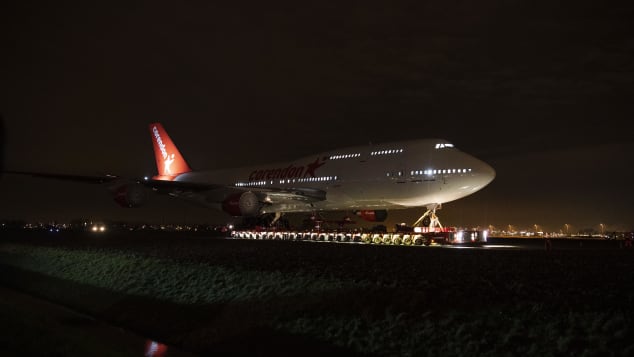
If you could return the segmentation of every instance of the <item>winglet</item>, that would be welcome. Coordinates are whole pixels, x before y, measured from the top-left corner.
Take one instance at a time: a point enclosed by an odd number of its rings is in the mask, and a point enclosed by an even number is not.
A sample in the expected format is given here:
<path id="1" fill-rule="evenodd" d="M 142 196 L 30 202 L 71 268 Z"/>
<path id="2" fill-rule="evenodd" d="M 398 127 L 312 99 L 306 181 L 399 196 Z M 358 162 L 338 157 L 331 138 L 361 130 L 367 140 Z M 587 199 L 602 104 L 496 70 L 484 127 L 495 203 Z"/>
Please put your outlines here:
<path id="1" fill-rule="evenodd" d="M 151 132 L 158 173 L 159 174 L 152 179 L 172 181 L 180 174 L 192 171 L 175 145 L 166 132 L 161 123 L 152 123 L 149 127 Z"/>

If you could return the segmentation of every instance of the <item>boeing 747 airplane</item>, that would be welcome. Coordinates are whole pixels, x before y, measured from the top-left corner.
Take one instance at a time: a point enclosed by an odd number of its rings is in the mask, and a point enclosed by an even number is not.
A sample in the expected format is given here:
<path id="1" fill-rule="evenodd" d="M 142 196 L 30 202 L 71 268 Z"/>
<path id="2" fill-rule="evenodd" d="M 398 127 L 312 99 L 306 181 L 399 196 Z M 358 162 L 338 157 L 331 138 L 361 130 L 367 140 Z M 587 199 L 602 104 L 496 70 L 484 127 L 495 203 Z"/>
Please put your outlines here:
<path id="1" fill-rule="evenodd" d="M 455 148 L 450 142 L 440 139 L 428 139 L 393 142 L 381 144 L 349 147 L 322 152 L 292 161 L 250 167 L 203 171 L 193 171 L 159 122 L 149 126 L 154 147 L 158 175 L 139 183 L 157 191 L 224 211 L 234 217 L 248 217 L 274 213 L 273 223 L 286 212 L 353 211 L 367 221 L 384 221 L 389 210 L 417 207 L 425 207 L 426 211 L 418 222 L 431 226 L 439 224 L 434 211 L 443 204 L 472 194 L 489 184 L 495 177 L 495 170 L 484 162 Z M 139 184 L 119 186 L 115 191 L 117 202 L 125 206 L 135 206 L 141 204 L 143 200 Z"/>
<path id="2" fill-rule="evenodd" d="M 294 212 L 352 211 L 365 220 L 380 222 L 386 219 L 388 210 L 423 207 L 427 210 L 416 223 L 432 228 L 440 225 L 435 212 L 442 204 L 473 194 L 490 183 L 495 177 L 495 170 L 484 162 L 459 150 L 450 142 L 440 139 L 424 139 L 355 146 L 321 152 L 292 161 L 239 168 L 199 171 L 192 170 L 160 122 L 148 125 L 153 143 L 158 175 L 151 178 L 129 180 L 114 176 L 84 176 L 26 172 L 13 172 L 41 177 L 107 184 L 118 204 L 125 207 L 136 207 L 145 203 L 149 187 L 155 192 L 165 194 L 223 211 L 234 217 L 254 217 L 272 215 L 272 225 L 285 213 Z"/>

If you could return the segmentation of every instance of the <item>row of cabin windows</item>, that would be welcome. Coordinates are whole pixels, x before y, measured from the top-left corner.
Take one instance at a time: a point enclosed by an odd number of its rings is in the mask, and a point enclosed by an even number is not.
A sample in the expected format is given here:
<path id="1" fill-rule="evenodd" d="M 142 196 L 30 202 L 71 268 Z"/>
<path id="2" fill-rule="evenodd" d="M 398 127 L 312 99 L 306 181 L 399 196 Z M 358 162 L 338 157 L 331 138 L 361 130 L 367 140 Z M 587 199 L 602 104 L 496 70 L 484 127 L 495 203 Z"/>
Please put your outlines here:
<path id="1" fill-rule="evenodd" d="M 437 169 L 417 170 L 413 170 L 409 173 L 413 176 L 416 175 L 426 175 L 447 174 L 454 174 L 458 173 L 458 174 L 471 172 L 473 170 L 469 168 L 470 169 Z"/>
<path id="2" fill-rule="evenodd" d="M 399 154 L 404 152 L 404 149 L 395 149 L 379 150 L 370 152 L 370 156 L 384 155 L 395 154 Z M 344 159 L 353 158 L 357 158 L 362 155 L 359 153 L 354 153 L 350 154 L 342 154 L 332 155 L 328 158 L 331 160 Z M 439 143 L 435 145 L 435 149 L 452 148 L 454 147 L 453 144 L 447 143 Z"/>
<path id="3" fill-rule="evenodd" d="M 424 175 L 449 174 L 459 174 L 468 173 L 472 171 L 472 169 L 429 169 L 425 170 L 414 170 L 410 171 L 410 176 Z M 403 176 L 403 171 L 395 171 L 393 172 L 387 172 L 386 175 L 388 177 L 399 177 Z"/>
<path id="4" fill-rule="evenodd" d="M 396 154 L 403 153 L 405 149 L 391 149 L 387 150 L 382 150 L 370 152 L 370 156 L 383 155 Z M 350 154 L 340 154 L 328 156 L 330 160 L 336 160 L 341 159 L 356 158 L 361 157 L 361 153 L 354 153 Z"/>
<path id="5" fill-rule="evenodd" d="M 239 187 L 259 187 L 268 185 L 281 184 L 299 183 L 318 182 L 322 182 L 333 181 L 338 180 L 338 176 L 320 176 L 322 177 L 317 177 L 297 178 L 293 179 L 271 180 L 264 180 L 244 182 L 238 182 L 233 185 Z"/>

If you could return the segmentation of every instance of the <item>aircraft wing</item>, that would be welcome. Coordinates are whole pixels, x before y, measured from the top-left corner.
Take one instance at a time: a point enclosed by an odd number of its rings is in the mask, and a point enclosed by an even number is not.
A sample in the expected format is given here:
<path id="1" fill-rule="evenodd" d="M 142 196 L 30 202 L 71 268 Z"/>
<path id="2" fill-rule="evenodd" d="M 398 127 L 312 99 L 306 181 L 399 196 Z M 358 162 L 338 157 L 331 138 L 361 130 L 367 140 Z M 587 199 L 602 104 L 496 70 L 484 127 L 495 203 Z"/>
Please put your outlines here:
<path id="1" fill-rule="evenodd" d="M 240 187 L 217 184 L 177 181 L 151 180 L 143 180 L 138 182 L 161 193 L 201 193 L 207 191 L 224 191 L 228 193 L 252 191 L 262 197 L 266 196 L 272 201 L 298 201 L 311 202 L 325 200 L 326 196 L 325 191 L 312 188 L 304 188 L 300 187 L 294 188 L 281 188 L 269 187 L 265 188 L 253 187 Z"/>
<path id="2" fill-rule="evenodd" d="M 219 198 L 230 194 L 250 191 L 256 193 L 262 202 L 274 204 L 279 204 L 292 202 L 297 203 L 301 202 L 305 203 L 309 203 L 326 200 L 326 195 L 325 191 L 312 188 L 279 188 L 269 187 L 265 188 L 253 187 L 237 187 L 218 184 L 177 181 L 172 181 L 149 179 L 127 179 L 119 176 L 107 174 L 103 175 L 81 175 L 37 172 L 15 171 L 5 171 L 10 174 L 24 175 L 41 178 L 76 182 L 98 184 L 121 183 L 137 183 L 152 189 L 158 193 L 184 197 L 191 197 L 209 192 L 213 192 Z"/>
<path id="3" fill-rule="evenodd" d="M 138 182 L 151 188 L 158 193 L 167 194 L 173 196 L 186 197 L 205 196 L 207 201 L 220 201 L 231 194 L 247 192 L 253 192 L 258 196 L 259 200 L 265 203 L 275 204 L 295 202 L 296 203 L 309 203 L 326 200 L 326 191 L 310 188 L 305 188 L 301 187 L 293 188 L 281 188 L 269 187 L 265 188 L 255 187 L 239 187 L 215 184 L 175 181 L 147 180 Z"/>
<path id="4" fill-rule="evenodd" d="M 160 193 L 166 193 L 168 194 L 172 193 L 187 192 L 195 193 L 218 189 L 225 187 L 225 185 L 202 183 L 178 181 L 157 180 L 152 179 L 148 180 L 142 180 L 138 182 Z"/>
<path id="5" fill-rule="evenodd" d="M 240 187 L 224 185 L 177 181 L 149 180 L 140 183 L 153 189 L 156 193 L 165 194 L 203 206 L 221 209 L 234 216 L 255 214 L 255 211 L 248 213 L 244 211 L 238 211 L 236 207 L 240 207 L 240 203 L 244 197 L 255 207 L 261 207 L 260 213 L 281 212 L 292 212 L 311 211 L 313 203 L 326 200 L 326 191 L 303 187 L 290 188 L 260 187 Z"/>
<path id="6" fill-rule="evenodd" d="M 41 178 L 54 179 L 69 181 L 88 183 L 100 184 L 113 182 L 121 179 L 121 177 L 113 175 L 105 174 L 107 175 L 77 175 L 69 174 L 49 173 L 35 172 L 13 171 L 5 171 L 4 173 L 10 174 L 23 175 Z"/>
<path id="7" fill-rule="evenodd" d="M 286 189 L 276 188 L 256 189 L 250 188 L 249 191 L 258 192 L 267 196 L 272 201 L 299 201 L 309 203 L 326 200 L 326 192 L 322 190 L 310 188 L 303 188 L 299 187 L 297 188 L 288 188 Z"/>

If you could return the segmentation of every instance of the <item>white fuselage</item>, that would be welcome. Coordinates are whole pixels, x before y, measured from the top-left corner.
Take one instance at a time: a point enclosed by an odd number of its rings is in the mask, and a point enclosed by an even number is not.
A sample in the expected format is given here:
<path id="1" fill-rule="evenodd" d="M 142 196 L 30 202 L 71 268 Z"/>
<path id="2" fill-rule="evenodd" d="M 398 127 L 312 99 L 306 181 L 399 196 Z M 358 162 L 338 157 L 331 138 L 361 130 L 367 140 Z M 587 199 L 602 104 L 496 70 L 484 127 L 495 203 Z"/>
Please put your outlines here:
<path id="1" fill-rule="evenodd" d="M 397 209 L 426 206 L 448 202 L 470 195 L 488 185 L 496 177 L 493 168 L 484 162 L 455 148 L 447 141 L 440 139 L 424 139 L 363 146 L 350 147 L 323 152 L 288 162 L 250 167 L 185 173 L 176 177 L 175 181 L 200 183 L 211 182 L 244 189 L 282 189 L 291 191 L 295 188 L 320 190 L 326 192 L 326 199 L 307 204 L 301 202 L 276 204 L 266 208 L 263 212 L 294 212 L 324 210 L 370 209 Z"/>

